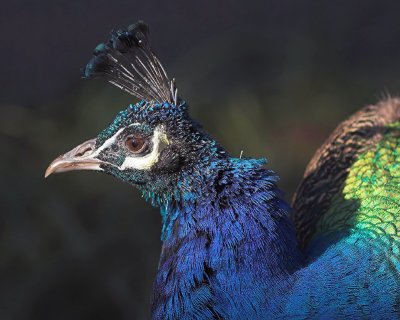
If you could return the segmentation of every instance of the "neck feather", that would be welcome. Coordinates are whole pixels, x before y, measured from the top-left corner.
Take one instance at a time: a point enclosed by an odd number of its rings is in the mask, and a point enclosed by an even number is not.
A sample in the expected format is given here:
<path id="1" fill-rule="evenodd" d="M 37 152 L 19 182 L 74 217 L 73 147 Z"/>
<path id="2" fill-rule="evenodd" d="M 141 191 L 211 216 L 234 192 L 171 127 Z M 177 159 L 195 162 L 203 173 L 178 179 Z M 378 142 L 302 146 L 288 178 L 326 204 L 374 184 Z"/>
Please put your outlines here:
<path id="1" fill-rule="evenodd" d="M 293 226 L 288 217 L 288 206 L 281 198 L 281 193 L 276 186 L 277 177 L 273 172 L 262 168 L 265 161 L 226 158 L 213 163 L 207 168 L 195 168 L 184 177 L 178 187 L 179 197 L 162 207 L 163 223 L 163 248 L 160 260 L 159 270 L 154 289 L 153 313 L 160 315 L 164 312 L 173 312 L 172 317 L 180 318 L 183 312 L 190 314 L 194 304 L 189 301 L 196 299 L 196 308 L 200 306 L 221 315 L 223 311 L 217 311 L 212 307 L 218 300 L 218 306 L 227 305 L 234 313 L 234 305 L 229 306 L 230 299 L 242 294 L 244 301 L 248 301 L 249 305 L 259 304 L 258 311 L 265 310 L 268 305 L 266 297 L 282 291 L 287 284 L 284 280 L 299 266 L 301 258 L 298 250 Z M 168 308 L 176 295 L 185 296 L 183 305 Z M 200 297 L 196 293 L 199 289 L 203 292 Z M 261 290 L 255 292 L 254 287 Z"/>

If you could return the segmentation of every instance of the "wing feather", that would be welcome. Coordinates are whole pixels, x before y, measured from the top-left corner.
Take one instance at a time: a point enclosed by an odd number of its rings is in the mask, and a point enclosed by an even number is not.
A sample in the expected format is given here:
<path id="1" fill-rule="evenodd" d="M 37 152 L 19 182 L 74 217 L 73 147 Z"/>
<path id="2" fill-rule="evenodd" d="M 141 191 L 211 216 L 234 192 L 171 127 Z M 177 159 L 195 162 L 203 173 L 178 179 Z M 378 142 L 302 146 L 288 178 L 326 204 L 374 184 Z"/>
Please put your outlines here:
<path id="1" fill-rule="evenodd" d="M 365 237 L 372 241 L 387 244 L 386 250 L 396 251 L 399 260 L 400 229 L 400 99 L 389 99 L 372 106 L 367 106 L 339 125 L 327 140 L 316 153 L 310 162 L 305 172 L 304 177 L 293 199 L 294 215 L 298 239 L 303 250 L 312 251 L 313 246 L 323 247 L 322 239 L 328 239 L 350 237 Z"/>

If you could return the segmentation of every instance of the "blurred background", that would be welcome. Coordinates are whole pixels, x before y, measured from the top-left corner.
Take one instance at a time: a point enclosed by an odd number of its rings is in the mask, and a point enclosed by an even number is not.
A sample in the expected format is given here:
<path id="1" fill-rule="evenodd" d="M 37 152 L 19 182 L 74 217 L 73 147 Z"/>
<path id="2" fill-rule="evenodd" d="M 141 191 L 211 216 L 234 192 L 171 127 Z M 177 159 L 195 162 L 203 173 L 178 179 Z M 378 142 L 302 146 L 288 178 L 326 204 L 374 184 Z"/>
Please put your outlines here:
<path id="1" fill-rule="evenodd" d="M 364 105 L 376 102 L 389 94 L 396 95 L 400 87 L 400 1 L 367 0 L 305 1 L 292 0 L 280 1 L 138 1 L 134 0 L 34 1 L 13 0 L 0 4 L 0 162 L 0 319 L 148 319 L 152 280 L 156 272 L 160 246 L 160 216 L 157 209 L 144 202 L 133 188 L 105 175 L 88 172 L 74 172 L 43 179 L 44 170 L 55 156 L 94 136 L 109 123 L 117 112 L 136 99 L 101 80 L 81 80 L 80 72 L 98 43 L 107 40 L 110 29 L 126 26 L 140 19 L 150 24 L 152 45 L 172 78 L 176 76 L 180 95 L 190 102 L 192 115 L 236 157 L 243 150 L 244 156 L 268 157 L 269 165 L 281 175 L 280 185 L 290 199 L 312 154 L 339 122 Z"/>

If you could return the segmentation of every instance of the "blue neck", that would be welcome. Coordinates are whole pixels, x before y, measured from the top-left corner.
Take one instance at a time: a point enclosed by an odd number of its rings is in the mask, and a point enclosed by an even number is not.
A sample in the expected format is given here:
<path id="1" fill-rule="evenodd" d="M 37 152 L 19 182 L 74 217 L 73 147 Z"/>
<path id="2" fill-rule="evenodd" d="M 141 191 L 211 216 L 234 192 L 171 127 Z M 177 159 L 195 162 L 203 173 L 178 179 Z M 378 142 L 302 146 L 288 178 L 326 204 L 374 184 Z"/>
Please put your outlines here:
<path id="1" fill-rule="evenodd" d="M 195 317 L 197 319 L 222 318 L 240 318 L 240 314 L 250 314 L 273 312 L 275 307 L 268 301 L 277 301 L 275 295 L 281 295 L 290 285 L 290 275 L 300 266 L 301 257 L 297 247 L 294 229 L 288 217 L 288 206 L 280 197 L 280 193 L 276 186 L 277 176 L 272 172 L 262 168 L 264 161 L 225 158 L 215 161 L 206 168 L 196 168 L 180 179 L 186 183 L 178 183 L 177 197 L 162 208 L 163 220 L 163 245 L 158 274 L 154 285 L 153 318 L 171 319 Z"/>

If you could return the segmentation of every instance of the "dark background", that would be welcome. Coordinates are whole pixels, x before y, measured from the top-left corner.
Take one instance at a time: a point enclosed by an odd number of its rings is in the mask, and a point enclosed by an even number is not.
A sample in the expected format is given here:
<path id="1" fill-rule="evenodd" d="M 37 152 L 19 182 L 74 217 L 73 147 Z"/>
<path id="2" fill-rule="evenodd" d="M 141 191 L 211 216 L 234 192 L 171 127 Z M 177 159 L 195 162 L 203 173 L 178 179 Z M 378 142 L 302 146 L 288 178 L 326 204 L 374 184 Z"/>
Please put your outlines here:
<path id="1" fill-rule="evenodd" d="M 43 179 L 44 170 L 55 156 L 94 136 L 109 123 L 117 112 L 137 100 L 100 80 L 81 80 L 79 69 L 87 62 L 95 45 L 106 40 L 111 28 L 124 27 L 142 18 L 150 25 L 153 46 L 170 75 L 177 78 L 180 95 L 190 102 L 192 115 L 236 157 L 242 149 L 245 156 L 268 157 L 270 166 L 280 174 L 282 188 L 290 199 L 312 154 L 339 122 L 364 105 L 375 102 L 389 94 L 396 95 L 400 87 L 400 1 L 298 1 L 134 1 L 1 1 L 0 5 L 0 209 L 0 319 L 144 319 L 149 317 L 149 300 L 160 248 L 160 218 L 158 210 L 143 201 L 136 190 L 108 176 L 86 172 L 74 172 Z"/>

